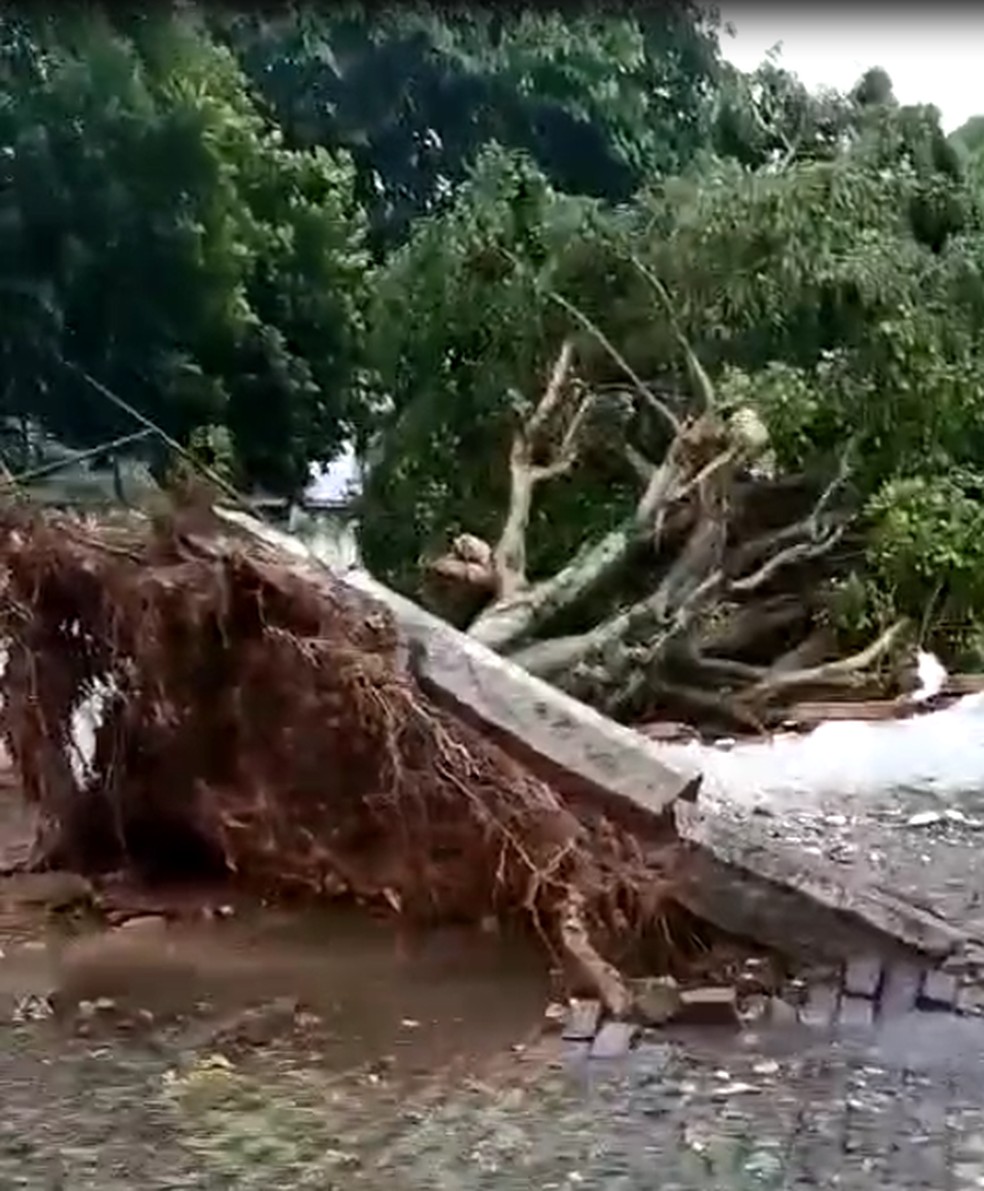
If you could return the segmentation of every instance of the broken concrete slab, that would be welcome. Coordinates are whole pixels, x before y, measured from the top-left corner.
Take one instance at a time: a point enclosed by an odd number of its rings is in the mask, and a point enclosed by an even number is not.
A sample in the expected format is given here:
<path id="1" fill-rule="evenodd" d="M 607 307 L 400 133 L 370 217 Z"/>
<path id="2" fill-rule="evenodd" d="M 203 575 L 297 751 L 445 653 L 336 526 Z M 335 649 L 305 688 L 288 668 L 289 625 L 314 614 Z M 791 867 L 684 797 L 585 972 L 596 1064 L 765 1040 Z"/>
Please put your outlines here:
<path id="1" fill-rule="evenodd" d="M 677 816 L 681 834 L 695 845 L 695 859 L 680 900 L 693 912 L 727 930 L 742 929 L 768 945 L 801 948 L 823 958 L 847 959 L 860 950 L 889 955 L 912 949 L 941 960 L 967 945 L 967 930 L 887 887 L 859 866 L 848 869 L 775 835 L 768 822 L 718 800 L 698 812 L 684 807 Z M 747 879 L 735 880 L 738 873 L 747 874 Z"/>
<path id="2" fill-rule="evenodd" d="M 363 570 L 350 569 L 336 580 L 368 597 L 391 613 L 407 643 L 415 675 L 428 696 L 505 746 L 512 753 L 561 790 L 574 793 L 585 789 L 602 798 L 617 798 L 648 814 L 662 814 L 677 798 L 696 796 L 701 774 L 694 766 L 677 770 L 665 762 L 658 746 L 630 728 L 622 726 L 523 670 L 384 585 Z M 326 566 L 314 549 L 242 512 L 216 507 L 216 514 L 276 549 L 312 566 L 312 579 L 323 578 Z"/>

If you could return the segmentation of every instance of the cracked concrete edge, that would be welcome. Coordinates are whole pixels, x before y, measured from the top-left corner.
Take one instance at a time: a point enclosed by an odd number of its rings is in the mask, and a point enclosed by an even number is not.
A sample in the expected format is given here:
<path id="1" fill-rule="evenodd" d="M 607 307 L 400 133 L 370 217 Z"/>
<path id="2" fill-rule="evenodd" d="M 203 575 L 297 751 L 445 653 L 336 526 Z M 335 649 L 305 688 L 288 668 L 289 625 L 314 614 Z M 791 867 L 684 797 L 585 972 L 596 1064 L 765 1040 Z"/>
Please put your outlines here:
<path id="1" fill-rule="evenodd" d="M 506 660 L 357 568 L 336 574 L 303 542 L 244 513 L 217 507 L 215 513 L 279 551 L 309 565 L 313 582 L 328 577 L 387 609 L 412 651 L 415 674 L 425 691 L 440 704 L 498 741 L 562 791 L 575 792 L 579 787 L 627 802 L 648 815 L 662 815 L 678 797 L 694 797 L 701 780 L 700 770 L 668 766 L 657 746 L 638 733 L 611 720 Z"/>
<path id="2" fill-rule="evenodd" d="M 727 903 L 713 892 L 713 881 L 707 880 L 707 889 L 691 888 L 690 899 L 694 910 L 731 917 L 733 930 L 741 920 L 750 921 L 760 934 L 776 934 L 777 929 L 771 922 L 780 912 L 784 891 L 808 900 L 817 912 L 816 924 L 834 950 L 844 951 L 847 925 L 884 944 L 914 950 L 937 962 L 969 947 L 975 941 L 969 932 L 853 871 L 846 875 L 836 864 L 768 836 L 750 816 L 712 805 L 701 811 L 678 807 L 676 815 L 681 835 L 715 863 L 749 874 L 753 883 L 743 890 L 741 882 L 732 882 L 732 901 Z M 773 890 L 777 901 L 770 908 L 762 887 L 756 889 L 755 881 Z M 698 861 L 695 872 L 702 871 Z"/>

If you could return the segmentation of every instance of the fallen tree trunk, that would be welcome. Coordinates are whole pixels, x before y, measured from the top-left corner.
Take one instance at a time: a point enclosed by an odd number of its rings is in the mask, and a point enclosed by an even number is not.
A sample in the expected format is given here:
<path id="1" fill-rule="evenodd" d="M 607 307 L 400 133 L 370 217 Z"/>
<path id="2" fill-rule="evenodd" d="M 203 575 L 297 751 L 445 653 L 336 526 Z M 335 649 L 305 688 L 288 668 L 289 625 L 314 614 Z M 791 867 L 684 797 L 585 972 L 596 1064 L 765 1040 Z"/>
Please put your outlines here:
<path id="1" fill-rule="evenodd" d="M 430 696 L 415 676 L 405 638 L 382 602 L 253 538 L 180 526 L 163 535 L 131 522 L 116 530 L 86 528 L 70 518 L 9 515 L 0 527 L 4 575 L 0 620 L 9 648 L 2 727 L 27 795 L 44 814 L 43 859 L 89 871 L 128 865 L 154 874 L 206 864 L 256 888 L 375 899 L 413 917 L 478 919 L 490 913 L 525 913 L 577 982 L 591 982 L 616 1013 L 627 1005 L 620 979 L 602 955 L 612 940 L 650 931 L 675 912 L 671 885 L 683 858 L 670 817 L 659 813 L 688 783 L 660 768 L 664 790 L 648 803 L 617 790 L 598 797 L 602 758 L 582 784 L 549 783 L 507 751 L 508 731 L 497 741 Z M 101 697 L 88 746 L 78 735 L 79 712 L 94 695 Z M 650 747 L 636 734 L 610 726 L 637 744 L 639 762 Z M 655 785 L 639 764 L 634 781 Z M 569 740 L 581 730 L 572 718 Z"/>
<path id="2" fill-rule="evenodd" d="M 850 471 L 851 443 L 824 479 L 792 478 L 781 501 L 758 499 L 750 477 L 769 452 L 768 433 L 753 409 L 717 410 L 711 382 L 682 340 L 689 371 L 700 393 L 699 409 L 683 420 L 657 406 L 663 422 L 662 457 L 629 441 L 619 443 L 641 486 L 633 514 L 546 578 L 530 581 L 526 574 L 527 534 L 535 486 L 553 476 L 569 474 L 577 462 L 596 399 L 574 375 L 575 345 L 570 338 L 563 345 L 540 403 L 516 430 L 510 458 L 511 495 L 502 535 L 494 547 L 463 534 L 428 570 L 459 590 L 453 606 L 480 608 L 466 623 L 469 636 L 608 715 L 630 723 L 650 718 L 661 698 L 746 728 L 782 721 L 784 704 L 801 688 L 818 695 L 857 683 L 857 675 L 900 645 L 904 625 L 888 628 L 871 647 L 842 662 L 831 656 L 831 635 L 821 632 L 822 586 L 852 519 L 840 500 Z M 639 408 L 651 410 L 655 400 L 591 321 L 573 309 L 569 311 L 628 373 Z M 656 278 L 647 277 L 665 307 L 668 299 Z M 783 489 L 768 476 L 762 481 L 765 494 Z"/>

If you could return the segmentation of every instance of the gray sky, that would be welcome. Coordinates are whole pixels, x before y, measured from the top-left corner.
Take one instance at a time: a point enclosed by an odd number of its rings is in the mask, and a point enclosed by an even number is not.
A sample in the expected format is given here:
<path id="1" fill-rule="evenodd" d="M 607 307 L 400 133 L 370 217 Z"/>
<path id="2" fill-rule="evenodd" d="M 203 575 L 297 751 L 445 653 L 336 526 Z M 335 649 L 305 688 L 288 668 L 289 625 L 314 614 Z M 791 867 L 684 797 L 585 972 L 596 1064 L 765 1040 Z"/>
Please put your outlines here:
<path id="1" fill-rule="evenodd" d="M 896 97 L 903 103 L 934 103 L 940 110 L 946 132 L 958 127 L 970 116 L 984 111 L 984 6 L 923 5 L 917 8 L 866 5 L 807 6 L 734 2 L 720 4 L 722 19 L 735 25 L 736 37 L 722 36 L 723 55 L 741 70 L 753 70 L 777 41 L 784 43 L 780 61 L 812 89 L 823 84 L 842 90 L 850 88 L 870 66 L 882 66 L 893 80 Z"/>

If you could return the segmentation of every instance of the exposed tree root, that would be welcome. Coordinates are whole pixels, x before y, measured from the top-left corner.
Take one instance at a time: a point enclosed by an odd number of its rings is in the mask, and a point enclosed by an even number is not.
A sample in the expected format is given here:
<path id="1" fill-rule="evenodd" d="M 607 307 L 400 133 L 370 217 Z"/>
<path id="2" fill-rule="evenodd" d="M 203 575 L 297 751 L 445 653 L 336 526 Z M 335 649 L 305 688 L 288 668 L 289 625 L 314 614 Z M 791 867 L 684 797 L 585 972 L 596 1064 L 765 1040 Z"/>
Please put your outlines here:
<path id="1" fill-rule="evenodd" d="M 149 872 L 203 858 L 255 889 L 377 900 L 417 919 L 479 919 L 489 914 L 526 913 L 554 955 L 567 957 L 574 978 L 589 982 L 616 1013 L 625 1009 L 624 986 L 602 953 L 655 929 L 674 911 L 673 875 L 685 855 L 670 824 L 621 824 L 597 807 L 577 805 L 423 695 L 408 670 L 394 626 L 383 611 L 325 575 L 318 584 L 258 544 L 188 531 L 179 524 L 153 534 L 144 526 L 85 528 L 67 517 L 10 517 L 0 524 L 0 554 L 4 562 L 0 628 L 9 645 L 2 727 L 28 796 L 44 813 L 41 845 L 49 859 L 89 871 L 126 865 Z M 83 700 L 101 689 L 103 705 L 90 757 L 78 756 L 76 723 Z"/>

